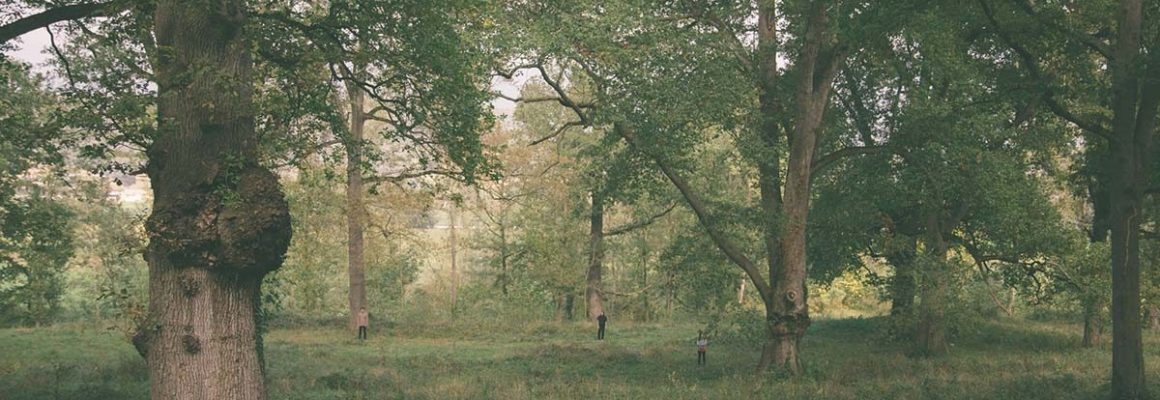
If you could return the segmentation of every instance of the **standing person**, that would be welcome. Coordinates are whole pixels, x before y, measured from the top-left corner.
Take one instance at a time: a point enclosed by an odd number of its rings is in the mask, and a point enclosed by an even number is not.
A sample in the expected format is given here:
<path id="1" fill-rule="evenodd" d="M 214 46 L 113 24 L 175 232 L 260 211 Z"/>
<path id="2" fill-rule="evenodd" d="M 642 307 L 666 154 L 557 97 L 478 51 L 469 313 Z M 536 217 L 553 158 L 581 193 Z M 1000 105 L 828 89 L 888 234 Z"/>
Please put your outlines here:
<path id="1" fill-rule="evenodd" d="M 699 331 L 697 341 L 696 341 L 698 357 L 698 365 L 702 365 L 706 364 L 706 353 L 707 349 L 708 341 L 703 335 L 703 331 Z"/>
<path id="2" fill-rule="evenodd" d="M 364 340 L 367 338 L 367 334 L 369 322 L 369 315 L 365 308 L 366 307 L 361 307 L 357 314 L 356 320 L 358 327 L 358 337 L 360 340 Z"/>
<path id="3" fill-rule="evenodd" d="M 603 340 L 605 332 L 606 323 L 608 319 L 603 312 L 597 317 L 598 327 L 598 340 Z"/>

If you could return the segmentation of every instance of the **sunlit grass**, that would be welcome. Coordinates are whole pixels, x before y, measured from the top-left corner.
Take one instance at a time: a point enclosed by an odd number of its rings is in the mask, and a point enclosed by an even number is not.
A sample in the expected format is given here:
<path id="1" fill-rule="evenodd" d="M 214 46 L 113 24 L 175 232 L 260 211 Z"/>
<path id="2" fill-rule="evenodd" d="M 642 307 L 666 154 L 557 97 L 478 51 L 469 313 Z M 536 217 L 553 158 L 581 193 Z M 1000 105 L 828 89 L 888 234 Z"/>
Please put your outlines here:
<path id="1" fill-rule="evenodd" d="M 266 337 L 269 387 L 273 399 L 576 399 L 607 398 L 711 399 L 735 398 L 844 399 L 1106 399 L 1110 360 L 1110 348 L 1079 349 L 1079 331 L 1076 325 L 1010 320 L 986 323 L 955 341 L 949 357 L 931 359 L 907 357 L 907 344 L 884 341 L 875 320 L 816 321 L 804 345 L 805 373 L 793 379 L 775 374 L 755 380 L 752 370 L 758 360 L 757 346 L 728 341 L 711 344 L 708 367 L 696 367 L 693 341 L 696 325 L 612 324 L 606 341 L 599 342 L 586 324 L 546 324 L 542 326 L 513 326 L 511 330 L 423 336 L 401 329 L 371 332 L 371 338 L 363 343 L 341 329 L 312 328 L 276 329 Z M 121 335 L 104 330 L 56 327 L 52 328 L 0 330 L 0 400 L 29 399 L 146 399 L 149 391 L 144 364 Z M 1146 339 L 1149 383 L 1160 390 L 1160 365 L 1157 361 L 1159 338 L 1148 332 Z"/>

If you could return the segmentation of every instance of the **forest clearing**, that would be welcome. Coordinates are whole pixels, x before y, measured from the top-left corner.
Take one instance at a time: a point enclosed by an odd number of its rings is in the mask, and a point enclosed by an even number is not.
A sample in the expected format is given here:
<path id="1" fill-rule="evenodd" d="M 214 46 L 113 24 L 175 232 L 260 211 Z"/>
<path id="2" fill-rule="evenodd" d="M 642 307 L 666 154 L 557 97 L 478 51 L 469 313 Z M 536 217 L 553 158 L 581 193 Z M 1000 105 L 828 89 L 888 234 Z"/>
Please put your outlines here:
<path id="1" fill-rule="evenodd" d="M 266 400 L 271 399 L 733 399 L 1147 399 L 1159 396 L 1160 256 L 1160 0 L 0 0 L 0 399 Z"/>

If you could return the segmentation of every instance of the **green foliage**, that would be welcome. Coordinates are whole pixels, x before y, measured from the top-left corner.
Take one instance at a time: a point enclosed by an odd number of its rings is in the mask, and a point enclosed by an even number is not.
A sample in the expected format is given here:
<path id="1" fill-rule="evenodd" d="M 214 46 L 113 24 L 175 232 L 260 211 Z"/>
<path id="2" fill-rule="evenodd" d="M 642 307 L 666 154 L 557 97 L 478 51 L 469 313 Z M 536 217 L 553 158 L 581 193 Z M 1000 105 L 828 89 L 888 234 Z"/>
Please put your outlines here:
<path id="1" fill-rule="evenodd" d="M 60 299 L 64 290 L 63 283 L 66 263 L 73 253 L 73 240 L 68 220 L 73 216 L 64 206 L 35 195 L 33 197 L 8 204 L 0 221 L 0 325 L 31 324 L 42 325 L 52 321 L 60 310 Z"/>

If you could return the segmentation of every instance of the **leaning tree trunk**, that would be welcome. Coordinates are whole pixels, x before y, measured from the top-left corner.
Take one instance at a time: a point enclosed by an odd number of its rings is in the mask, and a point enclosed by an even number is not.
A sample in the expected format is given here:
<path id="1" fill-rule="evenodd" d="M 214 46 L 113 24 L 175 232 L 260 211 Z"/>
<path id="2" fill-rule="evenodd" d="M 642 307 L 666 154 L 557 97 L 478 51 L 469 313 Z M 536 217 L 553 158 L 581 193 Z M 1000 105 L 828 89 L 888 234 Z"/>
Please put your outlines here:
<path id="1" fill-rule="evenodd" d="M 346 86 L 350 110 L 349 137 L 344 139 L 347 157 L 347 185 L 346 189 L 347 205 L 346 209 L 348 240 L 347 246 L 348 254 L 348 271 L 349 285 L 348 298 L 349 312 L 348 329 L 353 330 L 357 329 L 359 310 L 367 306 L 365 271 L 364 240 L 365 212 L 363 204 L 364 190 L 362 170 L 363 166 L 362 149 L 366 119 L 364 107 L 365 94 L 358 83 L 348 82 Z"/>
<path id="2" fill-rule="evenodd" d="M 589 258 L 587 273 L 586 301 L 588 320 L 595 321 L 597 317 L 603 313 L 602 288 L 602 279 L 604 255 L 604 247 L 603 243 L 604 237 L 603 227 L 604 217 L 604 197 L 600 189 L 596 189 L 591 192 L 591 200 Z"/>
<path id="3" fill-rule="evenodd" d="M 952 277 L 951 266 L 946 258 L 949 250 L 948 244 L 943 236 L 943 227 L 936 215 L 932 213 L 927 219 L 927 236 L 926 251 L 930 261 L 923 272 L 923 280 L 920 291 L 921 301 L 919 305 L 919 317 L 916 342 L 918 353 L 930 356 L 938 356 L 948 353 L 948 344 L 946 334 L 945 310 L 948 300 L 950 281 Z"/>
<path id="4" fill-rule="evenodd" d="M 149 267 L 149 313 L 133 341 L 148 362 L 152 399 L 265 399 L 256 320 L 262 277 L 281 266 L 291 235 L 289 211 L 276 176 L 259 165 L 252 99 L 252 65 L 243 4 L 235 0 L 210 0 L 206 3 L 165 0 L 156 5 L 154 34 L 160 51 L 156 63 L 158 134 L 146 153 L 149 159 L 147 170 L 154 192 L 153 212 L 145 225 L 151 239 L 144 255 Z"/>

